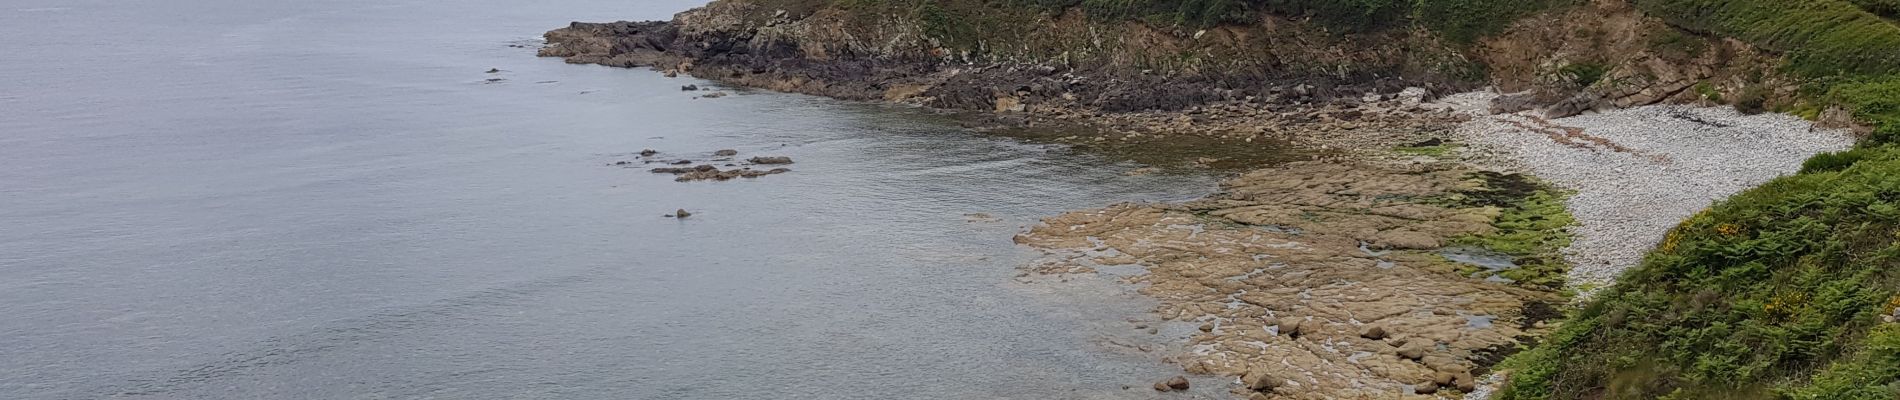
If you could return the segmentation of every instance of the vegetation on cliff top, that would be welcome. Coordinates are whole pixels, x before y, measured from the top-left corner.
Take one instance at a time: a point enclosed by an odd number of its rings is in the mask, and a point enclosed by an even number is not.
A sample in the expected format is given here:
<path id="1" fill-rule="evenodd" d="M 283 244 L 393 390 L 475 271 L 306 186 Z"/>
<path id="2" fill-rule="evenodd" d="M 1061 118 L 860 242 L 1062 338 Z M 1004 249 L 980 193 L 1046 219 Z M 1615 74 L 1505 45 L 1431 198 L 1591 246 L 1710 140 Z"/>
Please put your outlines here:
<path id="1" fill-rule="evenodd" d="M 1882 75 L 1900 72 L 1900 26 L 1845 0 L 1817 0 L 1793 2 L 1777 0 L 1632 0 L 1638 7 L 1679 27 L 1738 38 L 1787 55 L 1795 68 L 1813 76 L 1851 75 Z M 1854 0 L 1863 3 L 1889 3 L 1893 1 Z"/>
<path id="2" fill-rule="evenodd" d="M 1689 399 L 1770 398 L 1891 399 L 1900 392 L 1899 329 L 1882 319 L 1900 304 L 1900 174 L 1900 149 L 1884 147 L 1859 149 L 1847 165 L 1811 166 L 1807 173 L 1779 179 L 1725 201 L 1691 219 L 1671 232 L 1655 252 L 1541 345 L 1508 361 L 1506 367 L 1515 370 L 1504 399 L 1649 398 Z"/>
<path id="3" fill-rule="evenodd" d="M 1258 19 L 1260 13 L 1312 19 L 1333 28 L 1349 32 L 1359 32 L 1405 27 L 1415 23 L 1433 30 L 1456 42 L 1467 43 L 1485 35 L 1494 34 L 1520 17 L 1555 6 L 1577 4 L 1578 0 L 1369 0 L 1349 1 L 1327 0 L 1018 0 L 1046 9 L 1079 7 L 1095 16 L 1115 18 L 1135 18 L 1193 28 L 1199 28 L 1225 22 L 1244 23 Z"/>
<path id="4" fill-rule="evenodd" d="M 1791 70 L 1807 78 L 1817 101 L 1848 107 L 1875 131 L 1858 149 L 1813 157 L 1798 175 L 1781 178 L 1718 204 L 1674 229 L 1644 262 L 1586 307 L 1576 312 L 1556 333 L 1502 365 L 1513 372 L 1502 399 L 1900 399 L 1900 326 L 1888 320 L 1900 306 L 1900 192 L 1900 123 L 1900 26 L 1875 14 L 1892 16 L 1891 0 L 1827 0 L 1789 3 L 1769 0 L 1634 0 L 1641 8 L 1678 26 L 1738 38 L 1787 55 Z"/>
<path id="5" fill-rule="evenodd" d="M 911 13 L 928 23 L 943 26 L 978 26 L 997 16 L 984 10 L 1029 8 L 1051 13 L 1077 8 L 1101 20 L 1140 20 L 1157 26 L 1201 29 L 1224 23 L 1249 23 L 1269 14 L 1312 20 L 1342 32 L 1362 32 L 1414 26 L 1426 27 L 1455 42 L 1467 43 L 1502 30 L 1512 22 L 1528 14 L 1558 6 L 1579 4 L 1582 0 L 1368 0 L 1348 1 L 1326 0 L 1011 0 L 989 1 L 961 0 L 762 0 L 767 5 L 794 10 L 811 10 L 826 4 L 850 8 Z M 964 37 L 957 34 L 982 32 L 942 28 L 940 39 L 954 40 Z"/>

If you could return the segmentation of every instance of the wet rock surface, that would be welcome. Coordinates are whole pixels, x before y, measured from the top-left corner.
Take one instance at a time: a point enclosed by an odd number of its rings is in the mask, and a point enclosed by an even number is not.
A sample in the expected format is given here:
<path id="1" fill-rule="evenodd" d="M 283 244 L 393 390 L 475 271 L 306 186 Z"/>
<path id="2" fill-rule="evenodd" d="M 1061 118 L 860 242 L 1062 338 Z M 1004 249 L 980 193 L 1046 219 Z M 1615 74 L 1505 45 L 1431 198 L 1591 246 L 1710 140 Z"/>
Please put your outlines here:
<path id="1" fill-rule="evenodd" d="M 1558 294 L 1459 275 L 1456 266 L 1430 250 L 1457 236 L 1491 232 L 1500 209 L 1486 206 L 1456 207 L 1451 199 L 1482 184 L 1467 167 L 1446 163 L 1340 162 L 1294 163 L 1247 173 L 1223 183 L 1221 193 L 1183 204 L 1125 204 L 1055 216 L 1017 237 L 1016 242 L 1051 251 L 1051 260 L 1030 268 L 1030 274 L 1097 274 L 1105 268 L 1131 264 L 1146 272 L 1124 278 L 1161 303 L 1154 311 L 1165 321 L 1195 327 L 1171 358 L 1190 373 L 1234 376 L 1240 382 L 1232 389 L 1241 397 L 1283 399 L 1394 398 L 1419 392 L 1465 391 L 1504 352 L 1540 330 L 1525 309 L 1561 300 Z M 1445 385 L 1420 386 L 1447 376 Z"/>
<path id="2" fill-rule="evenodd" d="M 733 149 L 723 149 L 710 152 L 712 158 L 700 161 L 689 159 L 668 160 L 655 158 L 661 154 L 658 150 L 646 149 L 637 153 L 640 161 L 630 161 L 626 160 L 609 163 L 610 166 L 634 167 L 652 164 L 669 165 L 674 166 L 650 168 L 648 172 L 659 174 L 673 174 L 677 182 L 707 181 L 725 181 L 740 178 L 754 178 L 791 172 L 791 169 L 781 167 L 767 168 L 762 166 L 767 165 L 777 166 L 791 163 L 790 157 L 778 156 L 754 157 L 741 164 L 731 163 L 732 158 L 740 153 Z M 723 169 L 715 162 L 726 162 L 723 166 L 732 168 Z M 754 170 L 755 165 L 762 167 Z"/>

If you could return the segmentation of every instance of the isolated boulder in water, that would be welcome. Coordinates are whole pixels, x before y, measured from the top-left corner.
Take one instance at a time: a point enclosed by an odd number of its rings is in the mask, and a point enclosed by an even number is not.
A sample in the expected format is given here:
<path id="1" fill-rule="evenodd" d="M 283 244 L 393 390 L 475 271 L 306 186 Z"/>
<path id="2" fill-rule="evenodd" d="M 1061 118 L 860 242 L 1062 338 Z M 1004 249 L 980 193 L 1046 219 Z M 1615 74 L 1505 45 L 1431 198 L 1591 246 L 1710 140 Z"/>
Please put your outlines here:
<path id="1" fill-rule="evenodd" d="M 731 149 L 723 149 L 714 152 L 712 155 L 720 157 L 728 157 L 737 155 L 738 151 Z"/>
<path id="2" fill-rule="evenodd" d="M 748 161 L 755 164 L 789 164 L 794 163 L 790 157 L 780 156 L 766 156 L 764 157 L 754 157 L 749 159 Z"/>

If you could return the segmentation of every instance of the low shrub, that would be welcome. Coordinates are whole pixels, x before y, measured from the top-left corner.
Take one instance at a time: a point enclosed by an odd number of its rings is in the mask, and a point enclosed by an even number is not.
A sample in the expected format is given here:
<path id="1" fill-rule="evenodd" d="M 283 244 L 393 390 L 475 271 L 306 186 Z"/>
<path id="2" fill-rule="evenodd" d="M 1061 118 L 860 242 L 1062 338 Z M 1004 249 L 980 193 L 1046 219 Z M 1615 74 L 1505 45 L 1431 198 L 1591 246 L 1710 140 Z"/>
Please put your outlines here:
<path id="1" fill-rule="evenodd" d="M 1673 400 L 1751 398 L 1893 399 L 1893 392 L 1881 392 L 1900 379 L 1900 368 L 1894 367 L 1893 324 L 1882 322 L 1888 303 L 1900 290 L 1900 147 L 1868 147 L 1810 162 L 1811 171 L 1778 179 L 1724 201 L 1675 228 L 1643 262 L 1572 317 L 1549 340 L 1504 362 L 1514 372 L 1501 399 L 1665 398 Z"/>

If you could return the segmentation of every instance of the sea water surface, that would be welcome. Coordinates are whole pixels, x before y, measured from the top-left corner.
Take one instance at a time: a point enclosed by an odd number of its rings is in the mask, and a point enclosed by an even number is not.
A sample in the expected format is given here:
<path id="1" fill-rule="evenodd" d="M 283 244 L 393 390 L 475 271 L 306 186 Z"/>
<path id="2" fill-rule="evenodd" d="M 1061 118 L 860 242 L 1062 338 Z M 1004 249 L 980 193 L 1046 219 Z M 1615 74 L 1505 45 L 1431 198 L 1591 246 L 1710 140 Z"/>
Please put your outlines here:
<path id="1" fill-rule="evenodd" d="M 10 0 L 0 5 L 0 375 L 0 399 L 546 398 L 653 399 L 1141 398 L 1143 385 L 1178 368 L 1102 349 L 1092 332 L 1130 305 L 1054 303 L 1010 280 L 1036 253 L 1012 245 L 1008 237 L 1041 216 L 1121 201 L 1188 199 L 1213 188 L 1210 177 L 1121 175 L 1127 168 L 1093 156 L 976 135 L 917 110 L 750 91 L 719 99 L 696 99 L 678 86 L 704 82 L 532 57 L 536 36 L 573 20 L 663 19 L 701 0 L 422 1 L 418 0 Z M 729 182 L 678 183 L 640 169 L 608 166 L 648 147 L 672 157 L 700 158 L 717 149 L 794 157 L 793 173 Z M 696 213 L 685 221 L 660 217 L 680 207 Z"/>

